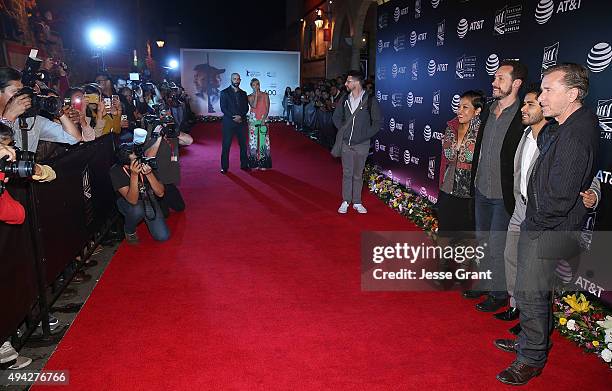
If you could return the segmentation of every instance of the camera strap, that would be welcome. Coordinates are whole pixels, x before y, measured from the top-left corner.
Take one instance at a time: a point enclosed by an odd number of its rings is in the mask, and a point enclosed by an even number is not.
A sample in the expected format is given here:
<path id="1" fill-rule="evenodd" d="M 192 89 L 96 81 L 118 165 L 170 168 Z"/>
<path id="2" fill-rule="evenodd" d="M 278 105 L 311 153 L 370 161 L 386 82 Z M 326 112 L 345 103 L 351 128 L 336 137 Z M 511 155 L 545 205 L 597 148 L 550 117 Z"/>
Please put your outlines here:
<path id="1" fill-rule="evenodd" d="M 170 147 L 171 153 L 171 161 L 173 162 L 177 162 L 178 160 L 178 156 L 175 152 L 173 143 L 164 138 L 164 140 L 168 145 Z"/>

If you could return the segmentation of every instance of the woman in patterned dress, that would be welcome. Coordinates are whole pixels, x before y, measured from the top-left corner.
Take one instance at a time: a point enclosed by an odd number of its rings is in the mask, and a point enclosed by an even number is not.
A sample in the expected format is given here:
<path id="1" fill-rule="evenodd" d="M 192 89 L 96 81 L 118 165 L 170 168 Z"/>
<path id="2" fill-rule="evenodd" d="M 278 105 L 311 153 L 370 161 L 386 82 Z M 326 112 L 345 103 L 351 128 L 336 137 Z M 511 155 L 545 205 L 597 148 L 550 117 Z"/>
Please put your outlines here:
<path id="1" fill-rule="evenodd" d="M 440 189 L 437 206 L 439 223 L 438 230 L 440 236 L 455 236 L 452 232 L 467 231 L 474 231 L 474 215 L 473 198 L 470 193 L 471 173 L 473 155 L 477 136 L 481 122 L 479 116 L 485 102 L 483 95 L 477 91 L 466 91 L 461 96 L 457 116 L 448 122 L 442 141 L 442 151 L 440 171 Z"/>
<path id="2" fill-rule="evenodd" d="M 248 156 L 249 168 L 266 170 L 272 167 L 270 149 L 270 144 L 268 128 L 265 124 L 269 113 L 270 102 L 268 94 L 260 90 L 260 83 L 258 79 L 254 78 L 249 82 L 254 92 L 248 96 L 248 100 L 250 108 L 249 118 L 248 122 L 249 128 L 249 135 Z"/>

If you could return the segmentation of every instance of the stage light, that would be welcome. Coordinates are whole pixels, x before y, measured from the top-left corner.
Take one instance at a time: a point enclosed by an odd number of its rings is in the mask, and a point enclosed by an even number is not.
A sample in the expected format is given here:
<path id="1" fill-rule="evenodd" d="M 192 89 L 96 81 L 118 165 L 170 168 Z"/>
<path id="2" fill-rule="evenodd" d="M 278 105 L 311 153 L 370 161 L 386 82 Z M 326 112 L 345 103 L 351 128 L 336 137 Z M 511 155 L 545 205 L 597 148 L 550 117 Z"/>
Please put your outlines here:
<path id="1" fill-rule="evenodd" d="M 179 65 L 179 64 L 178 60 L 174 59 L 170 59 L 168 63 L 168 67 L 171 69 L 177 69 Z"/>
<path id="2" fill-rule="evenodd" d="M 112 41 L 112 36 L 110 32 L 106 29 L 102 27 L 96 26 L 98 27 L 92 27 L 89 31 L 89 38 L 91 42 L 95 47 L 100 48 L 104 48 L 108 46 Z"/>
<path id="3" fill-rule="evenodd" d="M 156 43 L 158 47 L 159 48 L 163 48 L 165 44 L 165 41 L 163 40 L 157 40 Z"/>

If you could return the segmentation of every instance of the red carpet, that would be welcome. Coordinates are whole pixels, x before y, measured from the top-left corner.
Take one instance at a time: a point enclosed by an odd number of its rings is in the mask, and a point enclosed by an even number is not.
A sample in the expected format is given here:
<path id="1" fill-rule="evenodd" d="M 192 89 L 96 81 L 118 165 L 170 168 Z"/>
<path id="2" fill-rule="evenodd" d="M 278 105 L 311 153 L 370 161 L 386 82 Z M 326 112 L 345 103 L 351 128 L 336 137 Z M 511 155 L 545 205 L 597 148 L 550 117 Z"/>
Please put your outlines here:
<path id="1" fill-rule="evenodd" d="M 360 232 L 366 230 L 412 230 L 417 228 L 367 193 L 364 200 L 370 214 L 338 216 L 341 168 L 326 150 L 284 125 L 272 125 L 271 137 L 274 171 L 249 173 L 239 171 L 237 144 L 233 146 L 229 176 L 219 174 L 220 126 L 216 124 L 194 130 L 195 144 L 184 150 L 182 190 L 188 210 L 169 219 L 173 237 L 165 244 L 152 243 L 141 226 L 142 245 L 133 248 L 123 243 L 86 305 L 45 368 L 70 371 L 70 386 L 57 389 L 100 390 L 241 390 L 264 389 L 300 390 L 319 389 L 486 390 L 507 388 L 496 381 L 494 376 L 515 358 L 493 347 L 493 339 L 511 337 L 506 330 L 511 325 L 474 310 L 475 302 L 460 298 L 459 293 L 362 293 L 360 287 Z M 543 374 L 524 389 L 593 390 L 611 389 L 612 375 L 603 362 L 556 334 L 550 360 Z"/>

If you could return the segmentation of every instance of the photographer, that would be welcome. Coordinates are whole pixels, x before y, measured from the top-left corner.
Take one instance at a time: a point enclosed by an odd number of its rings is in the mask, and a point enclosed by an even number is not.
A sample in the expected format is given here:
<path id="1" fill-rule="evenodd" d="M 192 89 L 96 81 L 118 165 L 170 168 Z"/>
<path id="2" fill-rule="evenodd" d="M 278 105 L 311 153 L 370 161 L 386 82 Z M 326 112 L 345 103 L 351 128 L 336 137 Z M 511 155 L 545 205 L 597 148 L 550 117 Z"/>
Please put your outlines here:
<path id="1" fill-rule="evenodd" d="M 14 137 L 18 146 L 22 146 L 22 137 L 20 125 L 17 119 L 32 107 L 32 95 L 28 94 L 21 94 L 20 91 L 23 87 L 21 80 L 21 73 L 13 68 L 0 67 L 0 111 L 3 121 L 11 126 L 14 132 Z M 82 140 L 80 132 L 67 115 L 61 112 L 59 118 L 61 125 L 53 122 L 39 115 L 36 115 L 25 120 L 28 127 L 27 137 L 28 135 L 27 150 L 32 152 L 36 152 L 39 140 L 62 143 L 75 144 Z"/>
<path id="2" fill-rule="evenodd" d="M 149 131 L 149 139 L 145 145 L 145 155 L 148 157 L 155 157 L 157 161 L 158 167 L 156 171 L 160 181 L 165 185 L 165 192 L 164 196 L 158 198 L 160 206 L 166 218 L 169 214 L 169 209 L 180 212 L 185 209 L 185 202 L 177 186 L 180 181 L 179 146 L 179 133 L 174 124 L 169 127 L 165 127 L 162 125 L 158 125 L 151 131 Z M 153 129 L 153 126 L 148 127 Z"/>
<path id="3" fill-rule="evenodd" d="M 117 201 L 118 209 L 125 218 L 124 227 L 126 241 L 130 244 L 138 244 L 138 239 L 136 232 L 137 225 L 144 219 L 154 240 L 161 241 L 169 240 L 170 234 L 156 197 L 163 197 L 165 190 L 164 185 L 158 181 L 150 165 L 142 163 L 142 156 L 137 156 L 137 147 L 133 144 L 120 144 L 117 153 L 117 163 L 111 167 L 110 174 L 113 187 L 120 195 Z"/>
<path id="4" fill-rule="evenodd" d="M 100 88 L 101 98 L 98 104 L 103 111 L 105 123 L 102 132 L 102 136 L 111 133 L 119 135 L 121 132 L 121 121 L 122 109 L 119 97 L 115 89 L 111 78 L 109 74 L 104 72 L 96 74 L 95 81 Z"/>

